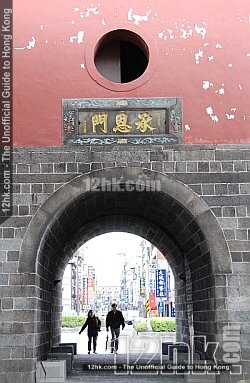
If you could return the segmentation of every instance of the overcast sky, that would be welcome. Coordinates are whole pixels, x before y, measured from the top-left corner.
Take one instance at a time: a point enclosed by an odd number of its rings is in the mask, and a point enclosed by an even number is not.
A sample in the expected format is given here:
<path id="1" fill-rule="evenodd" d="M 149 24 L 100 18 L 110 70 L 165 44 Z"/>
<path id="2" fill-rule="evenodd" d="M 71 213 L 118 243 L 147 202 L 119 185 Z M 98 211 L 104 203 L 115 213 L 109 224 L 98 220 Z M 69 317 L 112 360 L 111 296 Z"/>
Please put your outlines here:
<path id="1" fill-rule="evenodd" d="M 96 271 L 96 276 L 98 285 L 104 285 L 111 286 L 120 285 L 120 273 L 124 257 L 124 253 L 128 254 L 128 256 L 132 258 L 141 253 L 140 245 L 142 238 L 133 234 L 123 233 L 109 233 L 98 236 L 92 239 L 82 246 L 84 250 L 84 258 L 86 263 L 95 267 Z"/>

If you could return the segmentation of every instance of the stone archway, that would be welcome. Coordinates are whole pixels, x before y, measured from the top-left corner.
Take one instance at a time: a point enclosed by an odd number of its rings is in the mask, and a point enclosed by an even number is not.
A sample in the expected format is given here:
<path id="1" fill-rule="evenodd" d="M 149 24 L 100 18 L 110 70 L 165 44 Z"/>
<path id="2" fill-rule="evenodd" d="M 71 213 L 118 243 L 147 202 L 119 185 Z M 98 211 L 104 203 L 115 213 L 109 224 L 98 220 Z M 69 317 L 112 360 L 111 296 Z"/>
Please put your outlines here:
<path id="1" fill-rule="evenodd" d="M 23 240 L 20 255 L 19 272 L 36 272 L 36 266 L 37 252 L 40 246 L 41 241 L 49 225 L 56 215 L 60 214 L 70 202 L 85 193 L 93 178 L 104 179 L 112 183 L 112 179 L 121 180 L 124 182 L 127 180 L 133 180 L 137 181 L 140 178 L 143 182 L 159 181 L 161 186 L 161 191 L 180 203 L 194 218 L 204 234 L 208 245 L 211 257 L 214 274 L 231 273 L 231 258 L 222 230 L 208 205 L 195 194 L 189 187 L 167 175 L 143 169 L 133 168 L 121 168 L 117 167 L 94 172 L 79 176 L 74 179 L 60 188 L 48 198 L 33 217 L 28 227 Z"/>
<path id="2" fill-rule="evenodd" d="M 168 259 L 175 274 L 177 295 L 176 299 L 177 329 L 179 340 L 189 340 L 191 325 L 196 335 L 206 336 L 208 341 L 216 341 L 220 339 L 221 323 L 216 317 L 217 302 L 221 302 L 221 297 L 215 286 L 220 286 L 220 275 L 231 273 L 231 260 L 222 231 L 209 207 L 193 191 L 183 184 L 163 174 L 137 168 L 117 168 L 98 171 L 77 177 L 57 190 L 41 207 L 34 216 L 26 232 L 21 249 L 19 268 L 20 273 L 35 273 L 39 298 L 38 322 L 39 334 L 36 346 L 38 350 L 37 357 L 42 358 L 52 345 L 60 340 L 59 316 L 60 312 L 60 287 L 53 282 L 62 277 L 65 266 L 76 249 L 83 243 L 99 234 L 112 231 L 125 231 L 140 235 L 158 247 Z M 148 190 L 137 188 L 126 190 L 127 185 L 139 185 L 151 185 Z M 197 349 L 202 352 L 203 344 L 197 344 Z M 226 295 L 224 299 L 226 306 Z"/>

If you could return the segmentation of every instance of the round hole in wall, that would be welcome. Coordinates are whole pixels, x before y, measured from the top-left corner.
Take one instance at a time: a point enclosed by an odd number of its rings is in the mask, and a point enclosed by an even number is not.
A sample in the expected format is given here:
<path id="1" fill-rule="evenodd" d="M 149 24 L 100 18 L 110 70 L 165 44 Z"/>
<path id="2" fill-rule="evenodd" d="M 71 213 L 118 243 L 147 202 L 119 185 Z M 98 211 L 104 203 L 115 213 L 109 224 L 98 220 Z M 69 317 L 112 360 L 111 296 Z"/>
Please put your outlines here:
<path id="1" fill-rule="evenodd" d="M 95 66 L 99 73 L 105 78 L 115 83 L 122 83 L 120 84 L 128 83 L 140 77 L 144 73 L 148 66 L 149 62 L 149 50 L 147 45 L 143 39 L 137 34 L 131 31 L 124 29 L 116 29 L 118 30 L 111 31 L 104 35 L 99 41 L 95 49 L 95 53 L 94 58 Z"/>

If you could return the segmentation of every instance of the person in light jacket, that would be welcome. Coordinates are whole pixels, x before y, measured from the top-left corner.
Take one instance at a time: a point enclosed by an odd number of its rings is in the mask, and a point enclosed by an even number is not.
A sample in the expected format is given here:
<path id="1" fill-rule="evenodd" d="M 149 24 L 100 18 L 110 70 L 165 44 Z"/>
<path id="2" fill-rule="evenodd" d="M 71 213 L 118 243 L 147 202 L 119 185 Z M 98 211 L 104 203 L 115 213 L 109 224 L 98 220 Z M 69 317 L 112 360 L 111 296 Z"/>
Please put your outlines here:
<path id="1" fill-rule="evenodd" d="M 125 326 L 125 323 L 123 315 L 121 311 L 117 310 L 117 306 L 114 302 L 111 307 L 112 307 L 112 310 L 108 312 L 106 319 L 106 325 L 107 333 L 109 330 L 109 326 L 111 330 L 111 353 L 116 352 L 117 352 L 118 348 L 118 343 L 119 343 L 118 339 L 120 334 L 120 327 L 121 325 L 123 330 Z"/>
<path id="2" fill-rule="evenodd" d="M 87 319 L 86 320 L 79 333 L 80 334 L 83 332 L 86 327 L 88 327 L 87 333 L 88 337 L 88 354 L 90 354 L 92 341 L 93 339 L 93 353 L 96 353 L 96 349 L 98 332 L 100 331 L 101 323 L 100 319 L 94 315 L 94 314 L 93 310 L 89 310 Z"/>

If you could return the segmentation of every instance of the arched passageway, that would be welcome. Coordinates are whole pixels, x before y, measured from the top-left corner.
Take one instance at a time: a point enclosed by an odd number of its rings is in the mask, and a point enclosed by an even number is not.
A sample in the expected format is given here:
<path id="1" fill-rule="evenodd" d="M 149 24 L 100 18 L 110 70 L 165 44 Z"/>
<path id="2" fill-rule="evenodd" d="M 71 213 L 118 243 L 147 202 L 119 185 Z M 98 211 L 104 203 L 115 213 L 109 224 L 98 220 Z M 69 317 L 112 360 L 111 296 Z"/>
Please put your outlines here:
<path id="1" fill-rule="evenodd" d="M 65 267 L 75 251 L 84 243 L 95 236 L 112 231 L 121 231 L 139 235 L 152 243 L 166 256 L 175 276 L 176 290 L 177 339 L 189 342 L 191 333 L 197 336 L 206 336 L 207 341 L 220 341 L 221 324 L 217 317 L 216 309 L 220 305 L 226 306 L 226 294 L 221 296 L 220 285 L 220 275 L 231 272 L 231 262 L 227 247 L 221 230 L 208 206 L 186 186 L 162 174 L 134 168 L 114 168 L 91 173 L 92 180 L 86 175 L 78 177 L 62 187 L 49 198 L 34 216 L 28 228 L 22 245 L 19 271 L 24 274 L 32 269 L 36 277 L 37 297 L 37 332 L 36 355 L 40 359 L 48 352 L 52 344 L 58 343 L 60 338 L 61 286 L 58 282 L 62 279 Z M 151 182 L 152 188 L 125 187 L 129 184 L 137 185 L 138 181 L 144 186 Z M 204 352 L 203 339 L 196 341 L 196 351 Z M 102 187 L 93 187 L 93 176 Z M 109 185 L 107 189 L 103 188 L 104 184 Z"/>

